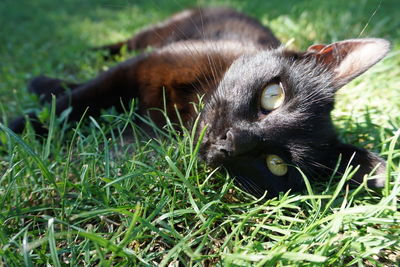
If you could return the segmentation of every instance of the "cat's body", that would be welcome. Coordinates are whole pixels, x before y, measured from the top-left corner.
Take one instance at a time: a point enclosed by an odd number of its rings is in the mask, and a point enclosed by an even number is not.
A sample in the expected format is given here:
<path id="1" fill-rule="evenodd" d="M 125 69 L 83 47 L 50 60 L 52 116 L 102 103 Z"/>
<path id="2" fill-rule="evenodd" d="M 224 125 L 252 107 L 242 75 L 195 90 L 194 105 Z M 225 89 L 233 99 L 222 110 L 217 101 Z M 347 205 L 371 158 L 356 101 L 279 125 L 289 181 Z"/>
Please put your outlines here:
<path id="1" fill-rule="evenodd" d="M 177 109 L 184 122 L 189 124 L 196 115 L 193 102 L 198 102 L 198 97 L 204 95 L 205 106 L 201 113 L 199 131 L 207 125 L 207 129 L 201 147 L 201 156 L 210 165 L 224 165 L 247 190 L 259 196 L 267 190 L 270 197 L 288 189 L 299 190 L 303 188 L 303 179 L 295 167 L 299 167 L 308 175 L 315 177 L 329 177 L 341 154 L 343 159 L 338 172 L 343 171 L 351 158 L 353 165 L 360 165 L 360 169 L 352 178 L 357 182 L 361 182 L 364 175 L 370 173 L 378 164 L 377 174 L 384 174 L 384 161 L 372 153 L 362 149 L 340 143 L 336 136 L 330 116 L 334 103 L 334 94 L 336 90 L 380 60 L 389 49 L 388 42 L 380 39 L 364 39 L 343 41 L 328 46 L 315 44 L 305 52 L 285 51 L 271 31 L 255 20 L 233 10 L 221 8 L 187 10 L 175 15 L 165 22 L 140 32 L 128 41 L 104 47 L 112 54 L 118 53 L 125 43 L 130 50 L 142 50 L 149 46 L 155 49 L 120 64 L 87 83 L 71 84 L 41 76 L 31 82 L 29 90 L 42 96 L 43 101 L 48 101 L 53 93 L 57 95 L 56 114 L 60 113 L 71 105 L 70 120 L 78 120 L 89 106 L 87 114 L 96 115 L 103 109 L 112 106 L 121 108 L 121 104 L 128 104 L 132 98 L 139 98 L 139 113 L 148 114 L 158 126 L 164 126 L 165 119 L 161 112 L 153 109 L 164 109 L 164 95 L 168 117 L 174 122 L 178 122 Z M 22 132 L 26 121 L 22 117 L 11 123 L 10 128 L 17 132 Z M 33 120 L 32 124 L 38 132 L 46 131 L 41 125 Z M 373 185 L 380 186 L 384 181 L 380 178 L 369 181 Z M 71 94 L 64 94 L 66 85 L 71 89 Z M 280 92 L 278 100 L 276 90 Z M 36 114 L 29 114 L 32 119 Z"/>

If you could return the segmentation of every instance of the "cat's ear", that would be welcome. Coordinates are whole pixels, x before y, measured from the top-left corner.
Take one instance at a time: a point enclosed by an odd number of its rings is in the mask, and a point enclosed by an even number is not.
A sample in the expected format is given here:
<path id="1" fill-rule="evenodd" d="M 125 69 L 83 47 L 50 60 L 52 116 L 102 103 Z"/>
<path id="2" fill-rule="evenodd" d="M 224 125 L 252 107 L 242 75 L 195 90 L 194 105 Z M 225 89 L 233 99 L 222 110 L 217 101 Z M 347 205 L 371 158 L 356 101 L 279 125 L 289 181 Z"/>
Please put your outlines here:
<path id="1" fill-rule="evenodd" d="M 334 79 L 333 83 L 336 88 L 339 88 L 364 72 L 383 58 L 387 54 L 390 49 L 390 43 L 384 39 L 370 38 L 366 38 L 364 39 L 353 39 L 337 42 L 327 45 L 319 44 L 311 46 L 308 49 L 306 55 L 316 58 L 319 63 L 324 65 L 324 67 L 334 72 Z"/>
<path id="2" fill-rule="evenodd" d="M 371 179 L 368 180 L 367 184 L 371 187 L 382 187 L 385 185 L 386 175 L 386 164 L 384 160 L 374 153 L 364 149 L 347 144 L 339 144 L 336 149 L 338 154 L 337 155 L 341 155 L 341 161 L 339 171 L 341 173 L 343 173 L 349 164 L 355 167 L 359 166 L 359 168 L 350 181 L 351 182 L 356 184 L 360 184 L 363 180 L 365 175 L 372 174 Z"/>

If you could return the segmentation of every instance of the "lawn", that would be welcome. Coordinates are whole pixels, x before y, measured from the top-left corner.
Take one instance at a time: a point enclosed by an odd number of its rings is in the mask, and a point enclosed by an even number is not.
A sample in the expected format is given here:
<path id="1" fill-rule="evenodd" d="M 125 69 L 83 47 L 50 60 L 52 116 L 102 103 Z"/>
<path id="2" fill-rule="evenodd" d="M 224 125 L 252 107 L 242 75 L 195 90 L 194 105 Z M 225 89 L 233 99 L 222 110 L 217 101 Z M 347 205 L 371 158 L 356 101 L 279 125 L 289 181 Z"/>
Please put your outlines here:
<path id="1" fill-rule="evenodd" d="M 38 0 L 1 0 L 0 5 L 0 117 L 4 124 L 16 116 L 36 109 L 50 126 L 50 135 L 45 138 L 36 137 L 30 128 L 20 137 L 0 126 L 0 226 L 0 266 L 78 266 L 151 266 L 155 265 L 166 266 L 284 266 L 289 265 L 348 266 L 398 266 L 400 262 L 400 215 L 398 201 L 400 194 L 400 5 L 397 0 L 339 1 L 296 1 L 234 0 L 218 1 L 70 0 L 66 1 Z M 350 168 L 343 176 L 331 178 L 327 183 L 313 183 L 302 193 L 283 193 L 277 198 L 265 201 L 256 199 L 237 188 L 224 170 L 212 170 L 197 159 L 190 130 L 181 135 L 168 128 L 155 139 L 147 139 L 135 124 L 135 102 L 123 115 L 106 109 L 100 118 L 86 118 L 77 124 L 65 121 L 66 113 L 56 119 L 50 106 L 41 108 L 37 97 L 26 93 L 26 82 L 40 73 L 73 81 L 84 81 L 114 65 L 115 61 L 106 61 L 99 52 L 91 51 L 92 47 L 126 39 L 139 29 L 167 17 L 174 12 L 196 5 L 219 5 L 232 6 L 257 18 L 270 27 L 283 43 L 292 49 L 306 49 L 309 45 L 359 37 L 380 37 L 392 41 L 392 50 L 384 60 L 340 91 L 333 115 L 338 133 L 343 141 L 370 149 L 385 158 L 388 163 L 387 184 L 382 190 L 371 190 L 363 184 L 356 188 L 349 188 L 344 182 L 352 176 Z M 128 138 L 120 133 L 125 127 L 132 128 L 132 136 Z M 122 61 L 134 55 L 126 53 L 115 60 Z"/>

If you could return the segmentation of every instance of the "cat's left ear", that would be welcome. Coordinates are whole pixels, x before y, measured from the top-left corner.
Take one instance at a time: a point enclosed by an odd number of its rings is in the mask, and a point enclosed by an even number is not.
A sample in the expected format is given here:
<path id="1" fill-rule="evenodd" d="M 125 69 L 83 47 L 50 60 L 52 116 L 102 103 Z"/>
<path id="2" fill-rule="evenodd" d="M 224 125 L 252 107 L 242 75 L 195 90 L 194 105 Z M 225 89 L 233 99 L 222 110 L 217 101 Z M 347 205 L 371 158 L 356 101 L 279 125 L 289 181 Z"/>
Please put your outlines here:
<path id="1" fill-rule="evenodd" d="M 326 68 L 334 72 L 334 79 L 333 83 L 336 88 L 339 88 L 347 83 L 367 70 L 382 59 L 387 54 L 390 49 L 390 44 L 387 40 L 374 38 L 366 38 L 364 39 L 352 39 L 333 43 L 329 45 L 317 44 L 319 45 L 314 45 L 308 48 L 306 55 L 314 57 Z"/>

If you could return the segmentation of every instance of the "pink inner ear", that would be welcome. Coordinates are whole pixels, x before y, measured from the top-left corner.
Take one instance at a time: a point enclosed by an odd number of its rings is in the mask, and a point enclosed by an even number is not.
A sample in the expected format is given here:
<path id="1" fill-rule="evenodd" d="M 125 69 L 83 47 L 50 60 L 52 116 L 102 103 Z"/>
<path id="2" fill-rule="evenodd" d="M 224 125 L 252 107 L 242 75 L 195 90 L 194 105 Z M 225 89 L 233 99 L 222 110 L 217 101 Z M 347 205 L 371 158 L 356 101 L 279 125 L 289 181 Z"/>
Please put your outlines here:
<path id="1" fill-rule="evenodd" d="M 322 61 L 326 66 L 336 64 L 339 62 L 335 62 L 338 60 L 334 57 L 338 56 L 338 51 L 333 50 L 335 49 L 335 48 L 334 44 L 330 44 L 332 45 L 325 46 L 315 55 L 321 63 Z"/>
<path id="2" fill-rule="evenodd" d="M 308 48 L 307 51 L 311 53 L 321 62 L 322 62 L 327 65 L 336 63 L 334 61 L 335 51 L 333 51 L 335 47 L 334 48 L 334 44 L 327 45 L 321 44 L 315 44 L 317 45 L 313 45 Z"/>
<path id="3" fill-rule="evenodd" d="M 319 52 L 327 46 L 323 44 L 316 44 L 311 46 L 306 50 L 309 52 L 311 52 L 315 53 Z"/>
<path id="4" fill-rule="evenodd" d="M 364 39 L 352 39 L 333 43 L 329 45 L 325 45 L 319 44 L 311 46 L 308 50 L 308 55 L 315 58 L 327 68 L 331 70 L 334 74 L 333 80 L 337 87 L 337 89 L 364 72 L 383 58 L 389 50 L 391 44 L 387 41 L 382 39 L 370 38 Z"/>

